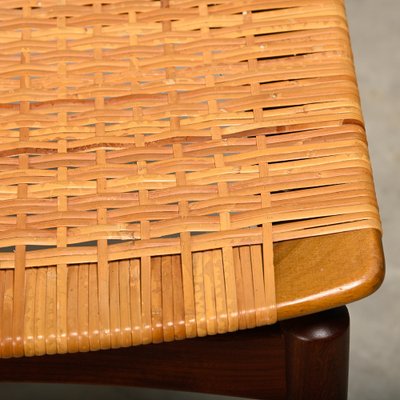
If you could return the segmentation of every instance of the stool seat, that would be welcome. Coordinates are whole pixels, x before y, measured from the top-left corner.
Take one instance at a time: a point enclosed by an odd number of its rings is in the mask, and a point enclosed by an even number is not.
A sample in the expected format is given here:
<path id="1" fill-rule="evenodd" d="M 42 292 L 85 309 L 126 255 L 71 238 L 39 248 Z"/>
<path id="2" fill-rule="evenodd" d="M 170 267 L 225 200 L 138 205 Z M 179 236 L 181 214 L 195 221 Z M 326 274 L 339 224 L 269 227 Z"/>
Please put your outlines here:
<path id="1" fill-rule="evenodd" d="M 16 357 L 106 349 L 177 340 L 247 329 L 336 307 L 369 295 L 382 283 L 384 271 L 380 221 L 342 0 L 220 0 L 209 2 L 201 0 L 16 0 L 0 4 L 0 117 L 0 358 Z"/>

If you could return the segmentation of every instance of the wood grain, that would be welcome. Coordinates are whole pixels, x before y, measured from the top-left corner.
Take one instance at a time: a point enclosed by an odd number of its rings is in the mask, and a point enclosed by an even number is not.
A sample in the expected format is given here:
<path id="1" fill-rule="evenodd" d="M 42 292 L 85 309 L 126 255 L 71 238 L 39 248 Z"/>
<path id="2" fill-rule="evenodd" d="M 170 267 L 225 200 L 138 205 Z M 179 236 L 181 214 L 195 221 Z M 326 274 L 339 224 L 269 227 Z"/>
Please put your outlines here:
<path id="1" fill-rule="evenodd" d="M 385 270 L 381 234 L 375 230 L 361 230 L 352 232 L 345 232 L 333 235 L 301 239 L 279 243 L 274 246 L 276 274 L 278 319 L 285 319 L 316 312 L 326 309 L 340 306 L 360 299 L 369 295 L 379 288 L 384 278 Z"/>

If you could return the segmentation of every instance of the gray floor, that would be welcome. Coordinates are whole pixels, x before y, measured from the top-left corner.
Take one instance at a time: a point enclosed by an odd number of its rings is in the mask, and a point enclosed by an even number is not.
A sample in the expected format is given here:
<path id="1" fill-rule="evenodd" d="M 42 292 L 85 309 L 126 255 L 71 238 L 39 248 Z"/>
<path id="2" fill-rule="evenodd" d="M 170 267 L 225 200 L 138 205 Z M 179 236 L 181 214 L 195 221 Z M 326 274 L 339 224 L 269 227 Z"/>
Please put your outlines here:
<path id="1" fill-rule="evenodd" d="M 400 269 L 396 267 L 400 256 L 400 135 L 400 82 L 398 75 L 400 68 L 400 0 L 347 0 L 347 9 L 350 25 L 353 47 L 369 141 L 377 191 L 385 233 L 384 241 L 387 269 L 386 279 L 382 287 L 375 295 L 350 306 L 352 325 L 349 400 L 395 400 L 400 398 Z M 69 385 L 25 385 L 0 384 L 0 391 L 2 398 L 13 399 L 82 399 L 111 400 L 134 399 L 148 400 L 152 399 L 221 400 L 229 398 L 220 396 L 211 396 L 161 391 Z"/>

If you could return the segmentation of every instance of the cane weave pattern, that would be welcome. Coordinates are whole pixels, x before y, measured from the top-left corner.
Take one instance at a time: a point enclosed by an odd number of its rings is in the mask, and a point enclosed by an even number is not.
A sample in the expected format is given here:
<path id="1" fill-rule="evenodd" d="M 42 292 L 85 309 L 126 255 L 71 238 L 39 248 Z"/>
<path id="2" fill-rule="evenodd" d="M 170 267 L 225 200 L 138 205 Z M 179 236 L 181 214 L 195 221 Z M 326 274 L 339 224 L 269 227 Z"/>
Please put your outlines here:
<path id="1" fill-rule="evenodd" d="M 0 349 L 2 357 L 83 351 L 150 343 L 231 331 L 276 322 L 273 258 L 273 242 L 365 228 L 380 227 L 342 0 L 124 0 L 7 0 L 0 3 L 0 247 Z"/>

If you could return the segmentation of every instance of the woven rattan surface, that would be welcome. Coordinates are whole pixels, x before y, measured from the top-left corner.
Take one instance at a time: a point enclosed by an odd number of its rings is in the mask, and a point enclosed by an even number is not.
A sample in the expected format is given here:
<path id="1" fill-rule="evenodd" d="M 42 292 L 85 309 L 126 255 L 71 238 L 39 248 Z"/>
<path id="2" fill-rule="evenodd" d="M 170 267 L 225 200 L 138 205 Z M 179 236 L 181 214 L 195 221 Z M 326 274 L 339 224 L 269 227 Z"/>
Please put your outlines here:
<path id="1" fill-rule="evenodd" d="M 276 322 L 273 252 L 273 242 L 365 228 L 380 228 L 343 4 L 341 0 L 155 0 L 10 0 L 0 2 L 0 263 L 0 345 L 2 357 L 118 347 L 225 332 Z"/>

